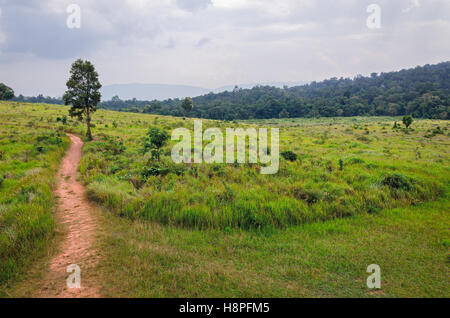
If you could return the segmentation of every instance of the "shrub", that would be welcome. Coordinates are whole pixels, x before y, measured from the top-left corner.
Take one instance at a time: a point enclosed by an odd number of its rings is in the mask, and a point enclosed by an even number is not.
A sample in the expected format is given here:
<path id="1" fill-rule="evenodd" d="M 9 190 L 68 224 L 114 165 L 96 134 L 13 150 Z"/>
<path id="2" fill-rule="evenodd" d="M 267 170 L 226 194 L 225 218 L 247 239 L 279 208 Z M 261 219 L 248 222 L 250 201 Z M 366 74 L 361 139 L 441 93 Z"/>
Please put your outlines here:
<path id="1" fill-rule="evenodd" d="M 45 147 L 39 144 L 38 144 L 36 145 L 35 146 L 35 150 L 39 153 L 45 153 Z"/>
<path id="2" fill-rule="evenodd" d="M 161 176 L 167 175 L 170 171 L 168 168 L 162 167 L 158 165 L 153 165 L 155 166 L 148 167 L 144 167 L 141 172 L 141 175 L 144 180 L 146 180 L 151 176 L 156 176 L 163 175 Z"/>
<path id="3" fill-rule="evenodd" d="M 145 153 L 151 150 L 152 154 L 152 159 L 157 159 L 159 161 L 161 148 L 166 144 L 169 137 L 169 134 L 165 130 L 153 127 L 152 126 L 147 133 L 146 140 L 145 138 L 143 153 Z"/>
<path id="4" fill-rule="evenodd" d="M 385 177 L 382 181 L 382 184 L 394 189 L 399 189 L 409 191 L 411 188 L 411 180 L 407 177 L 403 175 L 395 173 Z"/>
<path id="5" fill-rule="evenodd" d="M 289 161 L 293 161 L 297 160 L 297 156 L 294 152 L 290 151 L 284 151 L 286 152 L 282 152 L 281 154 L 284 159 Z"/>
<path id="6" fill-rule="evenodd" d="M 406 115 L 408 116 L 404 116 L 402 120 L 406 128 L 410 128 L 409 127 L 413 122 L 413 117 L 410 115 Z"/>

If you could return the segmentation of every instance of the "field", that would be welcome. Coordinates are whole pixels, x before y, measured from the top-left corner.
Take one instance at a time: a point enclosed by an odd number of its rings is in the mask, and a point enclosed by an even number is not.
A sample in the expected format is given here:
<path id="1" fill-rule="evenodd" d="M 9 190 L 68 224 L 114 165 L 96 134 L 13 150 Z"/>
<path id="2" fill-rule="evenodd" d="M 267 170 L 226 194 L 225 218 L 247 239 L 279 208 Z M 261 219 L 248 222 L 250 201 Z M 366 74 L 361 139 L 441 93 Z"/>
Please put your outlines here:
<path id="1" fill-rule="evenodd" d="M 169 132 L 178 127 L 193 128 L 193 119 L 177 118 L 100 110 L 94 116 L 94 141 L 85 143 L 79 171 L 88 199 L 102 207 L 98 216 L 101 221 L 98 245 L 102 257 L 98 266 L 100 290 L 103 296 L 174 297 L 450 297 L 448 272 L 450 239 L 449 194 L 450 169 L 449 122 L 442 120 L 415 120 L 411 129 L 391 128 L 399 118 L 371 117 L 266 120 L 233 122 L 203 120 L 203 127 L 276 127 L 280 129 L 280 152 L 291 151 L 298 155 L 294 162 L 281 158 L 279 172 L 274 175 L 260 175 L 258 164 L 173 164 L 170 154 L 174 141 L 164 147 L 160 161 L 152 160 L 151 154 L 142 152 L 145 135 L 150 127 L 158 127 Z M 46 254 L 54 243 L 55 225 L 52 218 L 54 174 L 69 142 L 63 131 L 84 135 L 85 124 L 67 117 L 68 107 L 4 102 L 0 104 L 0 194 L 0 295 L 26 296 L 32 293 L 33 277 L 28 277 L 26 265 Z M 372 291 L 366 287 L 366 267 L 371 264 L 379 264 L 382 271 L 382 290 Z"/>

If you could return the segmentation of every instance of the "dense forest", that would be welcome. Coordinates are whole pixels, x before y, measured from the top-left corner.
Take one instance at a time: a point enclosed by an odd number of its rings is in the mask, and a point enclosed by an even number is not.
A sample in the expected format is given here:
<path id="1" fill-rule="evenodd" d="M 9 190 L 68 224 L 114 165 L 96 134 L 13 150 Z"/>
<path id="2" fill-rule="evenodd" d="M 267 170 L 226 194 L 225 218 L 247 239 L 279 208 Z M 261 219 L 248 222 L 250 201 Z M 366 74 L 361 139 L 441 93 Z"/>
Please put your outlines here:
<path id="1" fill-rule="evenodd" d="M 194 107 L 189 115 L 193 117 L 224 120 L 245 119 L 257 119 L 299 117 L 369 116 L 376 116 L 387 115 L 393 116 L 411 114 L 417 118 L 450 119 L 450 61 L 434 65 L 427 65 L 397 72 L 379 73 L 372 73 L 369 77 L 357 76 L 353 78 L 334 78 L 301 86 L 280 88 L 265 86 L 258 86 L 251 89 L 242 89 L 237 87 L 233 90 L 215 94 L 211 93 L 193 98 Z M 115 96 L 112 100 L 102 102 L 101 107 L 115 110 L 177 116 L 185 116 L 180 99 L 170 99 L 163 101 L 139 101 L 135 99 L 124 101 Z M 59 99 L 50 99 L 39 96 L 37 102 L 62 103 Z M 35 102 L 29 99 L 25 101 Z"/>

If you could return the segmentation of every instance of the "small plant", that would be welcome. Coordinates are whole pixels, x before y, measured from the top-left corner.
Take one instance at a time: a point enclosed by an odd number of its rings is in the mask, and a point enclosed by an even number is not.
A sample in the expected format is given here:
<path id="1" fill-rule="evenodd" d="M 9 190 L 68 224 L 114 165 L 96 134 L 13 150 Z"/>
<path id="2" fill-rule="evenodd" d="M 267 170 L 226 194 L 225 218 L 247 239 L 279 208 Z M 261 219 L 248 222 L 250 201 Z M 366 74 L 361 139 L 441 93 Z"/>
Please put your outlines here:
<path id="1" fill-rule="evenodd" d="M 286 151 L 281 153 L 282 156 L 285 160 L 292 161 L 292 162 L 297 160 L 297 156 L 294 152 L 290 151 Z"/>
<path id="2" fill-rule="evenodd" d="M 45 147 L 39 144 L 35 145 L 35 150 L 39 153 L 44 153 L 46 152 Z"/>
<path id="3" fill-rule="evenodd" d="M 169 135 L 167 131 L 157 128 L 151 127 L 147 133 L 146 140 L 145 138 L 143 153 L 148 153 L 146 152 L 151 151 L 152 155 L 152 160 L 154 160 L 155 159 L 159 161 L 160 157 L 161 149 L 167 142 Z"/>
<path id="4" fill-rule="evenodd" d="M 68 124 L 67 123 L 67 116 L 64 115 L 62 118 L 62 120 L 61 120 L 64 125 Z"/>
<path id="5" fill-rule="evenodd" d="M 344 163 L 342 159 L 339 159 L 339 170 L 342 171 L 343 171 L 343 169 Z"/>

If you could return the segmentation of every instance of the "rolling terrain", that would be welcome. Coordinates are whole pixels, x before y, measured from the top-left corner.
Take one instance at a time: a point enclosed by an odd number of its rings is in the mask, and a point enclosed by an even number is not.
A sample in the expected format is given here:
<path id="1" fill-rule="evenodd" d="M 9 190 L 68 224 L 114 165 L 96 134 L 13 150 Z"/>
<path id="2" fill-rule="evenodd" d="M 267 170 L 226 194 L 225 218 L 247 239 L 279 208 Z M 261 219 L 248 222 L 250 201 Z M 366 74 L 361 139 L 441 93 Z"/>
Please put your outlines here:
<path id="1" fill-rule="evenodd" d="M 280 129 L 280 152 L 294 152 L 297 158 L 291 162 L 281 155 L 279 174 L 267 176 L 259 174 L 259 164 L 174 164 L 170 157 L 171 141 L 164 147 L 159 162 L 142 152 L 145 136 L 151 126 L 170 131 L 182 127 L 193 129 L 193 119 L 100 110 L 94 114 L 93 125 L 94 141 L 84 143 L 77 177 L 92 208 L 98 225 L 90 248 L 98 252 L 93 281 L 100 296 L 111 297 L 449 297 L 448 256 L 450 246 L 449 187 L 449 129 L 448 120 L 415 120 L 410 129 L 392 127 L 399 117 L 369 117 L 253 120 L 236 122 L 204 120 L 203 127 L 276 127 Z M 63 106 L 1 102 L 0 169 L 0 265 L 0 292 L 2 296 L 19 296 L 36 295 L 48 270 L 48 265 L 63 247 L 67 231 L 57 216 L 61 211 L 53 192 L 58 186 L 58 168 L 70 141 L 66 133 L 84 137 L 85 124 L 67 117 L 68 108 Z M 371 264 L 379 264 L 382 271 L 382 289 L 374 293 L 366 288 L 366 267 Z"/>

